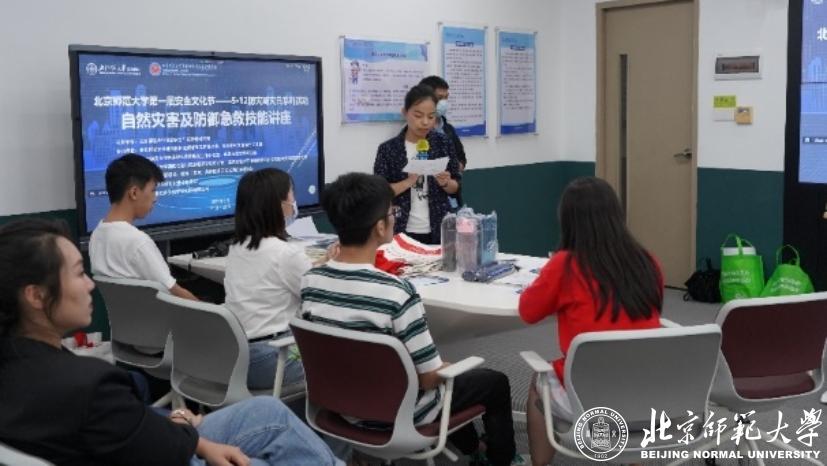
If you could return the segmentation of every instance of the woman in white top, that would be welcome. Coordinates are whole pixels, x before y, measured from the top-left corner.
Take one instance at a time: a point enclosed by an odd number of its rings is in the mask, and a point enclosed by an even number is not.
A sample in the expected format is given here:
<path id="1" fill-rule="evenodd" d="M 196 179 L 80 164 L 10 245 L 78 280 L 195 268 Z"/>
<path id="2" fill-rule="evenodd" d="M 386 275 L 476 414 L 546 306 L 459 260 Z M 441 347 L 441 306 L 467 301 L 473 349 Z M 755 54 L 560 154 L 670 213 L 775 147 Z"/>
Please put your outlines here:
<path id="1" fill-rule="evenodd" d="M 278 350 L 268 345 L 269 340 L 289 335 L 288 321 L 300 309 L 300 283 L 302 275 L 314 265 L 301 247 L 287 242 L 286 227 L 299 215 L 290 175 L 273 167 L 247 173 L 241 179 L 237 189 L 234 242 L 229 248 L 224 284 L 226 291 L 225 307 L 238 317 L 250 342 L 250 362 L 247 385 L 252 389 L 267 389 L 273 387 Z M 284 385 L 303 381 L 304 371 L 300 360 L 290 356 L 285 370 Z"/>

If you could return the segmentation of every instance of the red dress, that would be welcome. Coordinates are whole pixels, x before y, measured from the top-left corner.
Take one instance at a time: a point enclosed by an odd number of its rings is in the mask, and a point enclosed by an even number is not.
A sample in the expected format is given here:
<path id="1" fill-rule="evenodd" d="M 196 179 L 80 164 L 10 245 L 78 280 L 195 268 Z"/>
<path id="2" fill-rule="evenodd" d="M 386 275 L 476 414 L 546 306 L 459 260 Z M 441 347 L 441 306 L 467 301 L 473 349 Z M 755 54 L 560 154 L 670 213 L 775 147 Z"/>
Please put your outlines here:
<path id="1" fill-rule="evenodd" d="M 655 309 L 649 319 L 642 318 L 632 321 L 622 309 L 614 323 L 611 319 L 611 307 L 608 303 L 604 312 L 599 320 L 595 320 L 597 313 L 597 305 L 589 286 L 578 265 L 574 260 L 567 264 L 570 252 L 563 250 L 555 253 L 542 269 L 537 279 L 523 291 L 520 298 L 519 311 L 521 318 L 528 323 L 535 323 L 552 314 L 557 314 L 559 342 L 563 357 L 551 362 L 562 385 L 564 377 L 565 357 L 572 341 L 578 334 L 586 332 L 613 330 L 651 329 L 660 327 L 659 314 Z M 658 268 L 659 281 L 658 286 L 663 295 L 663 279 Z M 593 289 L 597 289 L 595 281 L 590 279 Z"/>

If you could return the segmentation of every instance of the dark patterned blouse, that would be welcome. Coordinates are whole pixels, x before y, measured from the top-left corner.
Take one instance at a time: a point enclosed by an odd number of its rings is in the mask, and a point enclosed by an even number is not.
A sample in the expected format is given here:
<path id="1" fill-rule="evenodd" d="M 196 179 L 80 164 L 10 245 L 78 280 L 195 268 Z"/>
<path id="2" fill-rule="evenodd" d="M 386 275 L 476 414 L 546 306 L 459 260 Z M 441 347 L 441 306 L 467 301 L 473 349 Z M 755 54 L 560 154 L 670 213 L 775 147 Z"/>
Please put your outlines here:
<path id="1" fill-rule="evenodd" d="M 386 141 L 379 146 L 374 164 L 374 174 L 382 176 L 390 183 L 400 182 L 407 178 L 408 174 L 402 170 L 408 162 L 407 152 L 405 145 L 405 135 L 407 128 L 406 126 L 397 136 Z M 427 181 L 429 212 L 431 232 L 435 241 L 440 241 L 441 225 L 442 219 L 450 210 L 450 206 L 447 193 L 441 188 L 433 177 L 429 176 Z M 430 147 L 428 159 L 448 158 L 447 169 L 453 179 L 460 183 L 461 176 L 453 145 L 447 137 L 432 130 L 427 137 Z M 394 198 L 394 204 L 401 207 L 401 217 L 395 222 L 395 233 L 405 232 L 411 208 L 411 188 Z"/>

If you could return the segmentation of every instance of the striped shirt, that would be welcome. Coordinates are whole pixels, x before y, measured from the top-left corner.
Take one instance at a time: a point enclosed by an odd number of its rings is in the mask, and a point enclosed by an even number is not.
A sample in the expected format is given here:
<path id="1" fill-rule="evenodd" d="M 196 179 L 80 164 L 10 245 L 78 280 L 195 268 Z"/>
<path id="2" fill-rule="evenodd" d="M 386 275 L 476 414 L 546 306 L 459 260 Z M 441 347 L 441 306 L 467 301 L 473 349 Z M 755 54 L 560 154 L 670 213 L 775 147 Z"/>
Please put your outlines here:
<path id="1" fill-rule="evenodd" d="M 370 264 L 350 264 L 330 260 L 326 265 L 312 269 L 303 276 L 301 291 L 301 316 L 306 319 L 347 329 L 393 335 L 402 341 L 411 356 L 417 372 L 421 374 L 439 369 L 443 364 L 429 331 L 422 302 L 414 287 L 407 281 L 379 270 Z M 434 421 L 442 405 L 444 387 L 419 392 L 415 408 L 414 423 L 418 425 L 429 423 Z"/>

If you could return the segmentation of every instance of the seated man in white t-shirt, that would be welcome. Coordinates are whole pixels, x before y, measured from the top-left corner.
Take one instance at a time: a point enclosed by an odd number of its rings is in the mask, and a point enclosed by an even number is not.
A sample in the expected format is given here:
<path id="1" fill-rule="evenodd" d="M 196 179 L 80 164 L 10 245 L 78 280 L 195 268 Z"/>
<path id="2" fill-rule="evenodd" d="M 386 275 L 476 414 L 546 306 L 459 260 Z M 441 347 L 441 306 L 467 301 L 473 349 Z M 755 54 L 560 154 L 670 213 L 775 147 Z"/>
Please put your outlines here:
<path id="1" fill-rule="evenodd" d="M 187 299 L 198 300 L 191 292 L 181 287 L 172 276 L 168 265 L 154 241 L 145 233 L 133 225 L 134 220 L 145 218 L 151 211 L 156 199 L 156 185 L 164 180 L 163 173 L 157 165 L 144 157 L 134 154 L 127 154 L 110 163 L 105 174 L 106 187 L 111 206 L 109 212 L 92 233 L 89 245 L 91 268 L 94 274 L 117 278 L 127 278 L 147 280 L 158 282 L 176 296 Z"/>

